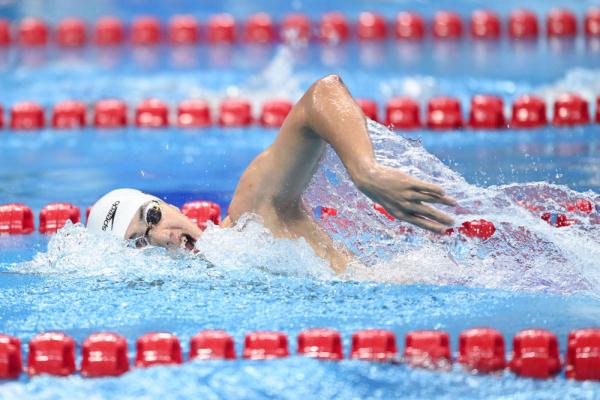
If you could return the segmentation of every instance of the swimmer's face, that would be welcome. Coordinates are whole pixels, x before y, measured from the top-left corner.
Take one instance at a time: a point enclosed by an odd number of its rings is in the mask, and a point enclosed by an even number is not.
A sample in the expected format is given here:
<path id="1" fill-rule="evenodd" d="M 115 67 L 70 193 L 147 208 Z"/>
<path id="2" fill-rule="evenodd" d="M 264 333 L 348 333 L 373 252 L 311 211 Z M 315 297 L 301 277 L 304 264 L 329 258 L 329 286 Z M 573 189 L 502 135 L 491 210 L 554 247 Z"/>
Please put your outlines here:
<path id="1" fill-rule="evenodd" d="M 143 247 L 149 245 L 159 246 L 169 249 L 175 249 L 179 248 L 191 251 L 195 250 L 195 244 L 202 232 L 195 223 L 182 214 L 180 210 L 176 207 L 161 201 L 149 201 L 141 206 L 129 225 L 124 238 L 134 241 L 136 247 Z"/>

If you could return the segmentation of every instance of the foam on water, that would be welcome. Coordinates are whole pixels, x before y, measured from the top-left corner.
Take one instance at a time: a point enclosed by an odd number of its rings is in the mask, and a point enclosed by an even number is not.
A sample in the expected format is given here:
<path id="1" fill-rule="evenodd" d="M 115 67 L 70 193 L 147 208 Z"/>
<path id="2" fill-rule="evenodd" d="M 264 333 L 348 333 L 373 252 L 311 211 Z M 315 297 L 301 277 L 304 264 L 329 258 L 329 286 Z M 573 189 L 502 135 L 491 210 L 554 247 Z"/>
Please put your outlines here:
<path id="1" fill-rule="evenodd" d="M 69 223 L 49 240 L 47 252 L 40 252 L 30 261 L 11 266 L 7 271 L 32 274 L 66 275 L 72 277 L 95 277 L 152 280 L 165 278 L 173 280 L 195 280 L 237 271 L 266 271 L 272 274 L 328 279 L 334 276 L 326 261 L 318 257 L 303 238 L 294 240 L 274 238 L 261 222 L 260 217 L 252 214 L 244 214 L 234 228 L 220 228 L 210 224 L 198 242 L 197 247 L 201 252 L 201 256 L 182 251 L 171 252 L 152 246 L 139 250 L 113 236 L 88 232 L 82 224 L 74 224 Z"/>
<path id="2" fill-rule="evenodd" d="M 457 222 L 483 218 L 493 222 L 497 229 L 495 235 L 486 241 L 458 236 L 440 237 L 402 223 L 389 221 L 373 209 L 372 203 L 354 187 L 338 158 L 332 150 L 327 153 L 323 165 L 315 176 L 307 192 L 307 206 L 312 208 L 319 205 L 338 208 L 338 217 L 324 219 L 319 222 L 333 237 L 352 249 L 367 267 L 361 266 L 351 268 L 347 274 L 350 279 L 372 279 L 389 282 L 415 282 L 439 284 L 456 284 L 510 289 L 547 290 L 562 292 L 598 289 L 600 282 L 599 263 L 600 249 L 600 219 L 596 210 L 591 215 L 572 214 L 579 222 L 567 228 L 555 228 L 541 219 L 542 212 L 566 212 L 566 205 L 584 197 L 598 205 L 600 197 L 593 192 L 579 193 L 563 187 L 545 183 L 515 184 L 482 188 L 470 184 L 423 148 L 419 142 L 399 137 L 377 123 L 370 121 L 369 128 L 378 160 L 386 165 L 398 168 L 414 176 L 440 185 L 460 203 L 455 210 L 442 206 L 446 211 L 455 213 Z M 531 211 L 519 204 L 538 207 L 537 211 Z"/>

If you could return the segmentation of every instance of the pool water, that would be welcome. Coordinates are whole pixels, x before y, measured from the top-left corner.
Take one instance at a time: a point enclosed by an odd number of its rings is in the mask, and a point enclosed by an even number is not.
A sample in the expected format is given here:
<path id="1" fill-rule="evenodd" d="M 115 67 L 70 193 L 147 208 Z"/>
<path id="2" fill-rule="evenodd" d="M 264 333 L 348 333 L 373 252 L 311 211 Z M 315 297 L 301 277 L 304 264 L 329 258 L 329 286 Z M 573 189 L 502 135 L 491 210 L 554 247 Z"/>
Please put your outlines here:
<path id="1" fill-rule="evenodd" d="M 336 277 L 302 240 L 276 240 L 250 215 L 236 229 L 209 227 L 197 245 L 204 256 L 174 255 L 152 247 L 139 251 L 110 238 L 88 234 L 81 225 L 68 225 L 56 235 L 0 236 L 0 331 L 27 341 L 41 331 L 63 331 L 80 343 L 93 331 L 115 331 L 127 337 L 131 361 L 136 337 L 151 331 L 171 331 L 181 339 L 185 351 L 190 337 L 202 329 L 224 329 L 234 336 L 238 356 L 246 333 L 257 330 L 278 330 L 288 334 L 293 354 L 296 334 L 309 327 L 331 327 L 342 332 L 346 357 L 353 331 L 375 327 L 393 330 L 399 339 L 414 329 L 441 329 L 449 332 L 456 352 L 459 332 L 474 325 L 498 328 L 507 341 L 522 328 L 543 327 L 557 334 L 563 355 L 569 330 L 597 325 L 600 318 L 599 212 L 577 216 L 577 225 L 558 229 L 540 220 L 540 211 L 564 212 L 564 204 L 583 197 L 600 205 L 600 126 L 475 132 L 468 130 L 441 133 L 425 130 L 392 133 L 372 122 L 368 125 L 380 161 L 441 184 L 460 201 L 457 222 L 483 217 L 495 223 L 498 232 L 488 242 L 454 236 L 439 238 L 385 219 L 353 187 L 333 152 L 328 152 L 305 197 L 306 208 L 336 207 L 339 218 L 319 220 L 328 233 L 354 250 L 362 264 L 351 267 L 345 275 Z M 219 53 L 204 44 L 184 63 L 167 45 L 145 53 L 126 47 L 117 53 L 103 54 L 92 47 L 71 53 L 52 48 L 29 55 L 11 48 L 0 55 L 0 102 L 6 106 L 30 98 L 49 108 L 59 100 L 75 98 L 90 104 L 104 97 L 119 97 L 132 105 L 152 95 L 173 105 L 188 97 L 206 98 L 213 106 L 226 96 L 248 97 L 256 109 L 264 99 L 281 97 L 296 100 L 311 82 L 329 73 L 339 73 L 355 97 L 373 98 L 381 105 L 392 95 L 411 94 L 424 104 L 432 95 L 450 94 L 461 99 L 465 110 L 472 94 L 491 93 L 503 97 L 507 105 L 520 94 L 533 92 L 550 101 L 565 90 L 577 92 L 591 101 L 600 93 L 599 50 L 580 38 L 570 47 L 553 46 L 543 39 L 525 50 L 504 39 L 479 49 L 467 39 L 453 44 L 430 42 L 405 47 L 391 41 L 369 47 L 355 42 L 331 50 L 315 44 L 298 51 L 277 45 L 253 52 L 241 45 Z M 50 201 L 67 201 L 85 209 L 102 194 L 117 187 L 136 187 L 179 205 L 191 199 L 208 199 L 226 208 L 244 166 L 271 143 L 277 131 L 260 127 L 144 130 L 132 127 L 108 132 L 91 128 L 75 132 L 49 129 L 25 134 L 4 129 L 0 134 L 0 203 L 23 202 L 37 212 Z M 118 378 L 99 379 L 39 377 L 0 384 L 0 399 L 147 398 L 381 398 L 600 398 L 598 383 L 567 381 L 563 375 L 544 381 L 518 378 L 507 372 L 498 376 L 471 375 L 456 366 L 449 372 L 418 370 L 402 365 L 374 364 L 356 361 L 324 362 L 293 356 L 277 361 L 190 362 L 181 366 L 136 369 Z M 107 2 L 61 2 L 51 5 L 26 0 L 0 6 L 0 14 L 16 20 L 25 15 L 43 15 L 48 21 L 59 21 L 66 13 L 92 19 L 107 13 L 128 19 L 151 10 L 162 17 L 193 9 L 200 18 L 229 9 L 239 18 L 266 8 L 276 17 L 298 9 L 316 18 L 325 11 L 342 8 L 351 16 L 367 9 L 391 15 L 408 6 L 403 2 L 297 2 L 289 9 L 276 2 L 174 3 Z M 486 4 L 478 1 L 417 3 L 413 8 L 427 16 L 444 7 L 466 15 Z M 541 15 L 561 4 L 580 14 L 595 3 L 532 2 L 526 5 Z M 522 3 L 509 0 L 493 7 L 503 17 Z M 540 207 L 536 213 L 520 206 L 519 201 Z"/>

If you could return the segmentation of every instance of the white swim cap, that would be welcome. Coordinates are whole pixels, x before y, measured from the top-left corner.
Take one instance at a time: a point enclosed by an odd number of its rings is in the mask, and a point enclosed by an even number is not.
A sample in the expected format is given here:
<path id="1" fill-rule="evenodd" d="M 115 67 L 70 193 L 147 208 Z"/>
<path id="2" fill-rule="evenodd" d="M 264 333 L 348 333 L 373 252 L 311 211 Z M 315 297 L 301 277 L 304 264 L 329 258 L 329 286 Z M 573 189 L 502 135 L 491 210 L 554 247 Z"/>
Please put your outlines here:
<path id="1" fill-rule="evenodd" d="M 150 201 L 159 199 L 155 197 L 134 189 L 117 189 L 106 194 L 95 203 L 90 212 L 87 224 L 87 228 L 92 231 L 97 232 L 105 231 L 125 239 L 125 235 L 126 231 L 139 208 L 144 204 Z"/>

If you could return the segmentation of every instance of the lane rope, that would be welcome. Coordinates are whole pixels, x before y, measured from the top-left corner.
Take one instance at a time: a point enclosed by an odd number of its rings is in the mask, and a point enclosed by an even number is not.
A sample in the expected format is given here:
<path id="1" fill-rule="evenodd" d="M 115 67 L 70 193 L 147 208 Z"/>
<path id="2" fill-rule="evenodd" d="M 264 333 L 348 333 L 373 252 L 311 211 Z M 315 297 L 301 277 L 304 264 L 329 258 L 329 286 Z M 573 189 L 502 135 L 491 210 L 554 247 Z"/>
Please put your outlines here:
<path id="1" fill-rule="evenodd" d="M 23 101 L 13 104 L 7 112 L 6 124 L 2 105 L 0 105 L 0 128 L 4 126 L 16 131 L 39 130 L 49 127 L 60 130 L 67 129 L 77 129 L 89 126 L 100 129 L 112 129 L 133 126 L 137 128 L 165 128 L 170 126 L 184 128 L 201 128 L 214 127 L 235 128 L 257 126 L 268 128 L 279 128 L 294 105 L 287 99 L 273 99 L 264 101 L 256 111 L 249 100 L 242 98 L 225 98 L 215 107 L 203 99 L 189 99 L 181 101 L 173 107 L 166 102 L 156 98 L 148 98 L 132 106 L 120 99 L 101 99 L 92 104 L 77 100 L 67 100 L 56 103 L 47 110 L 35 101 Z M 463 107 L 459 99 L 451 96 L 441 96 L 429 98 L 423 111 L 415 98 L 401 96 L 389 98 L 384 105 L 370 99 L 359 98 L 355 100 L 366 116 L 393 129 L 406 131 L 424 128 L 440 131 L 462 129 L 482 130 L 525 129 L 541 128 L 550 124 L 556 127 L 576 126 L 600 122 L 600 94 L 596 98 L 593 108 L 583 96 L 573 93 L 564 93 L 557 96 L 552 104 L 548 104 L 542 98 L 532 95 L 523 95 L 513 100 L 509 112 L 505 111 L 503 99 L 498 96 L 486 94 L 474 95 L 471 99 L 466 117 L 463 113 Z"/>
<path id="2" fill-rule="evenodd" d="M 396 40 L 421 40 L 428 36 L 436 40 L 456 39 L 468 36 L 476 40 L 496 40 L 506 35 L 510 40 L 528 40 L 535 39 L 544 34 L 549 38 L 575 38 L 579 33 L 589 38 L 600 38 L 600 8 L 591 8 L 580 18 L 572 11 L 562 8 L 551 9 L 544 17 L 525 9 L 518 9 L 511 12 L 504 22 L 496 12 L 489 10 L 476 10 L 468 17 L 449 10 L 438 11 L 428 21 L 419 13 L 403 11 L 393 16 L 367 11 L 361 13 L 351 20 L 342 12 L 329 12 L 312 21 L 307 15 L 299 13 L 289 14 L 277 22 L 267 13 L 252 14 L 241 22 L 228 14 L 211 15 L 205 22 L 192 15 L 174 15 L 167 22 L 152 15 L 137 16 L 127 23 L 116 17 L 110 16 L 99 18 L 90 27 L 84 19 L 71 17 L 63 19 L 54 26 L 39 18 L 29 17 L 13 22 L 0 18 L 0 47 L 14 44 L 27 48 L 45 46 L 52 43 L 62 48 L 78 48 L 90 44 L 103 47 L 130 43 L 134 46 L 152 46 L 162 43 L 173 45 L 194 45 L 202 42 L 214 45 L 239 43 L 252 44 L 271 44 L 280 42 L 296 44 L 314 41 L 333 44 L 354 40 L 365 42 L 379 41 L 392 38 Z M 541 33 L 543 20 L 545 29 Z"/>
<path id="3" fill-rule="evenodd" d="M 405 337 L 404 353 L 399 353 L 395 332 L 382 329 L 368 329 L 352 333 L 349 359 L 374 362 L 403 363 L 411 367 L 447 371 L 451 369 L 454 361 L 460 363 L 465 371 L 483 374 L 500 374 L 507 369 L 517 376 L 547 380 L 556 376 L 564 369 L 566 378 L 581 381 L 589 380 L 600 381 L 600 328 L 576 329 L 568 334 L 566 354 L 562 360 L 556 334 L 544 329 L 524 329 L 513 337 L 512 351 L 507 361 L 503 334 L 493 328 L 471 328 L 460 333 L 458 355 L 453 357 L 448 333 L 440 330 L 420 330 L 408 332 Z M 0 379 L 18 379 L 24 370 L 30 377 L 41 375 L 68 376 L 78 372 L 84 377 L 100 377 L 119 376 L 131 369 L 127 349 L 127 340 L 121 335 L 111 332 L 93 333 L 82 342 L 80 369 L 77 368 L 76 345 L 74 338 L 61 332 L 43 332 L 29 340 L 26 364 L 23 365 L 20 340 L 16 337 L 0 334 Z M 181 343 L 175 334 L 165 332 L 151 332 L 138 337 L 135 346 L 134 368 L 144 368 L 159 365 L 178 365 L 184 362 Z M 297 337 L 297 355 L 338 362 L 344 359 L 341 333 L 333 329 L 315 328 L 302 331 Z M 190 338 L 188 360 L 231 360 L 237 358 L 233 336 L 222 330 L 203 330 Z M 241 358 L 248 360 L 264 360 L 284 358 L 290 356 L 287 334 L 281 332 L 259 331 L 249 333 L 245 336 Z"/>

